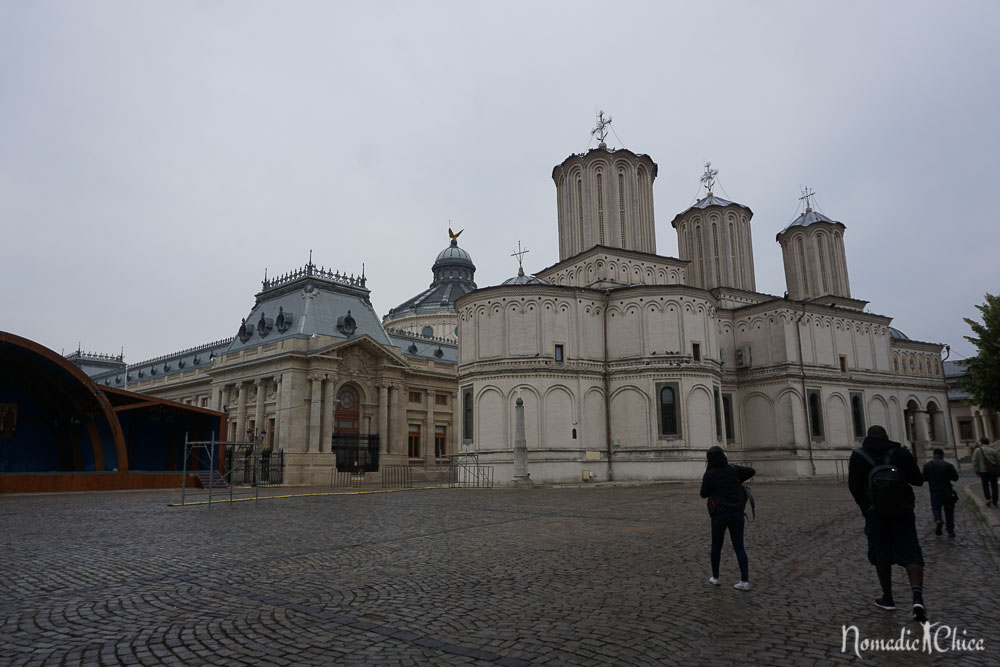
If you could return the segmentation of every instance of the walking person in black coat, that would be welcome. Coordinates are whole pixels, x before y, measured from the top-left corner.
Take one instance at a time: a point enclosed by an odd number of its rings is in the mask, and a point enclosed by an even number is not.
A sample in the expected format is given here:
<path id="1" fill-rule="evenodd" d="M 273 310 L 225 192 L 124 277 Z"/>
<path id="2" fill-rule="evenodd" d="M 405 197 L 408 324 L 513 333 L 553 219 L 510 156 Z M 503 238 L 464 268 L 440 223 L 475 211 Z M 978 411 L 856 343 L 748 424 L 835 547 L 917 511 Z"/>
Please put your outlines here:
<path id="1" fill-rule="evenodd" d="M 722 448 L 714 445 L 707 451 L 707 468 L 704 475 L 699 496 L 707 499 L 708 510 L 711 518 L 712 541 L 711 548 L 711 559 L 712 575 L 708 582 L 713 585 L 719 585 L 719 570 L 722 548 L 726 530 L 728 529 L 740 569 L 741 579 L 734 587 L 739 590 L 749 590 L 748 561 L 744 545 L 745 506 L 748 498 L 742 483 L 756 474 L 753 468 L 730 464 Z"/>
<path id="2" fill-rule="evenodd" d="M 943 449 L 938 448 L 933 450 L 934 457 L 923 466 L 922 474 L 929 486 L 932 513 L 936 524 L 936 535 L 942 535 L 942 526 L 946 523 L 949 538 L 955 538 L 954 512 L 957 496 L 951 486 L 951 482 L 959 480 L 958 472 L 952 464 L 944 460 L 944 453 Z M 944 522 L 942 518 L 942 508 L 944 512 Z"/>

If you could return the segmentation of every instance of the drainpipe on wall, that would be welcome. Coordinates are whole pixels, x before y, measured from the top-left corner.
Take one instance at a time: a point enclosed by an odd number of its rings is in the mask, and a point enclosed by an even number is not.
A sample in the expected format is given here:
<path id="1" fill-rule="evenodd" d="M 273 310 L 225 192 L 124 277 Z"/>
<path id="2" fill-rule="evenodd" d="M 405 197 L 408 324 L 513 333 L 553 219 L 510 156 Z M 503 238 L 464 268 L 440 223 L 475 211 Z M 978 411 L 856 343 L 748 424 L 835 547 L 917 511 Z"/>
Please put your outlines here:
<path id="1" fill-rule="evenodd" d="M 811 437 L 810 419 L 805 379 L 803 351 L 801 336 L 801 323 L 806 314 L 805 309 L 807 300 L 801 301 L 802 311 L 796 321 L 796 330 L 799 358 L 800 381 L 801 385 L 802 397 L 806 428 L 806 438 L 809 460 L 813 476 L 816 476 L 816 469 L 813 457 L 811 442 Z"/>
<path id="2" fill-rule="evenodd" d="M 612 454 L 612 444 L 610 418 L 610 379 L 608 365 L 608 338 L 607 315 L 610 294 L 610 290 L 604 289 L 604 296 L 603 323 L 603 341 L 604 345 L 603 368 L 603 380 L 605 404 L 605 423 L 606 427 L 605 431 L 607 462 L 607 475 L 608 481 L 613 481 Z"/>

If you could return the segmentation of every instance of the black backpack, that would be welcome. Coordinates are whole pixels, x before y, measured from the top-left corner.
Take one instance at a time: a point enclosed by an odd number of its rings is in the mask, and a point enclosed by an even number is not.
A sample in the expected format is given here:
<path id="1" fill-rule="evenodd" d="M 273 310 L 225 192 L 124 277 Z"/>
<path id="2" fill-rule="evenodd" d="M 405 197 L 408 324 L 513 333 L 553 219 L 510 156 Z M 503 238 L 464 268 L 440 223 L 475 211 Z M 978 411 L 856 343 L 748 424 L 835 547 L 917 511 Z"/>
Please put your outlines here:
<path id="1" fill-rule="evenodd" d="M 885 453 L 883 464 L 878 464 L 864 448 L 854 450 L 872 466 L 868 474 L 867 488 L 871 504 L 869 511 L 873 511 L 878 517 L 889 518 L 897 517 L 906 513 L 910 508 L 910 495 L 907 482 L 904 473 L 897 467 L 890 463 L 891 455 L 898 447 L 894 447 Z"/>

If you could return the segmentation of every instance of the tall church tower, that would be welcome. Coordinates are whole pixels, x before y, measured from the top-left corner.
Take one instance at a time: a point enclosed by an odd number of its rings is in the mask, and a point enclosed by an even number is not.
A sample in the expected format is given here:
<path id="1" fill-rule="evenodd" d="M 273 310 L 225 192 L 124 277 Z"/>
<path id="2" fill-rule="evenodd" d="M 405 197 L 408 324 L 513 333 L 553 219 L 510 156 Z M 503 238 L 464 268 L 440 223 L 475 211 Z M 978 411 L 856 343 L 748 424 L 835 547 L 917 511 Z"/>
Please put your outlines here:
<path id="1" fill-rule="evenodd" d="M 599 139 L 598 148 L 571 156 L 553 169 L 552 176 L 557 188 L 559 244 L 559 260 L 564 260 L 598 245 L 656 254 L 654 225 L 652 184 L 657 174 L 657 165 L 646 155 L 636 154 L 626 149 L 608 149 L 604 141 L 611 118 L 605 119 L 602 111 L 593 132 Z"/>
<path id="2" fill-rule="evenodd" d="M 675 217 L 671 224 L 677 230 L 679 258 L 692 262 L 687 273 L 687 284 L 706 289 L 726 287 L 755 292 L 755 279 L 750 222 L 753 212 L 746 206 L 714 196 L 712 191 L 718 171 L 711 168 L 711 162 L 705 164 L 705 174 L 700 178 L 707 190 L 707 195 Z"/>
<path id="3" fill-rule="evenodd" d="M 800 215 L 775 237 L 782 249 L 788 296 L 794 300 L 812 299 L 828 295 L 851 298 L 843 236 L 846 226 L 813 210 L 811 200 L 814 193 L 807 188 L 802 198 L 806 204 L 805 212 Z"/>

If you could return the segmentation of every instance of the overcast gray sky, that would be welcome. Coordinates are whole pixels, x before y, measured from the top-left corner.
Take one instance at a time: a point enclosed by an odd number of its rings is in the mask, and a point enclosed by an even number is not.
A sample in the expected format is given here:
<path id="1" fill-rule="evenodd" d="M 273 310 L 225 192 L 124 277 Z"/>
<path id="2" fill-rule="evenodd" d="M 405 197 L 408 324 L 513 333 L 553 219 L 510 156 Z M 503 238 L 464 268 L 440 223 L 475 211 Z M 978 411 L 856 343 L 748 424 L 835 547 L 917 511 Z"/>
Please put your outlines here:
<path id="1" fill-rule="evenodd" d="M 985 292 L 1000 292 L 996 191 L 1000 166 L 1000 2 L 228 2 L 37 2 L 1 0 L 0 13 L 0 327 L 58 350 L 120 351 L 132 363 L 234 335 L 264 277 L 303 266 L 312 248 L 315 263 L 355 274 L 364 267 L 379 316 L 428 286 L 435 254 L 447 245 L 449 219 L 476 263 L 478 286 L 494 285 L 517 273 L 512 253 L 519 240 L 530 249 L 524 268 L 535 272 L 558 260 L 555 189 L 550 170 L 570 154 L 587 150 L 597 108 L 615 118 L 609 144 L 649 154 L 660 167 L 654 190 L 658 253 L 677 257 L 677 240 L 669 220 L 696 200 L 704 160 L 721 170 L 716 193 L 751 207 L 757 290 L 780 296 L 786 289 L 776 233 L 795 217 L 803 184 L 817 191 L 818 210 L 843 223 L 852 292 L 914 339 L 952 344 L 956 358 L 973 354 L 962 318 L 974 316 Z"/>

